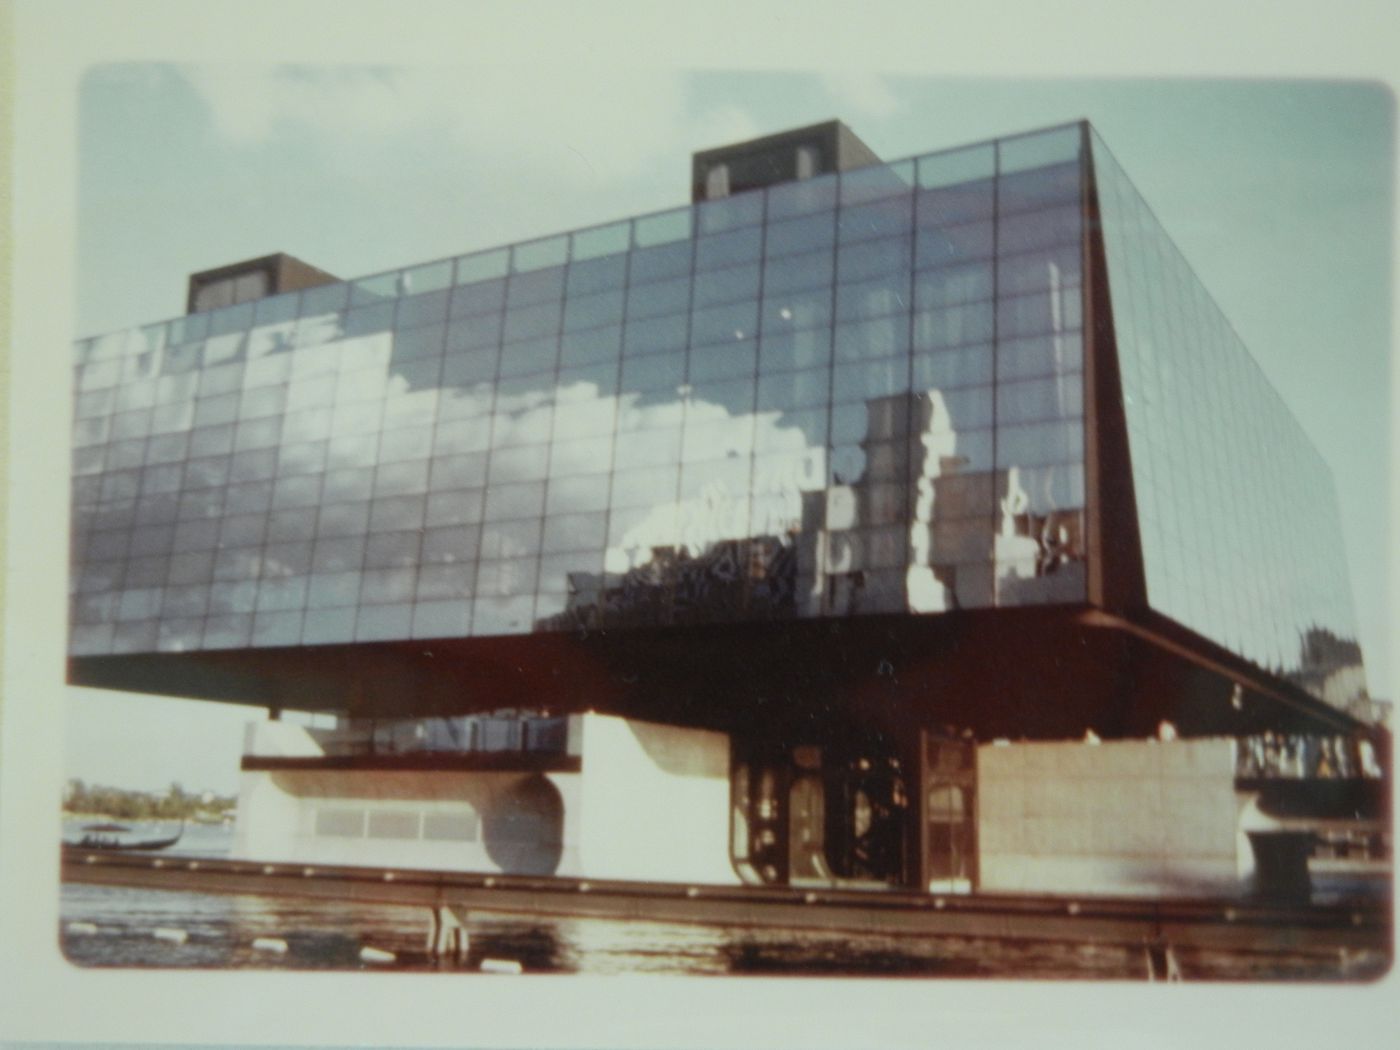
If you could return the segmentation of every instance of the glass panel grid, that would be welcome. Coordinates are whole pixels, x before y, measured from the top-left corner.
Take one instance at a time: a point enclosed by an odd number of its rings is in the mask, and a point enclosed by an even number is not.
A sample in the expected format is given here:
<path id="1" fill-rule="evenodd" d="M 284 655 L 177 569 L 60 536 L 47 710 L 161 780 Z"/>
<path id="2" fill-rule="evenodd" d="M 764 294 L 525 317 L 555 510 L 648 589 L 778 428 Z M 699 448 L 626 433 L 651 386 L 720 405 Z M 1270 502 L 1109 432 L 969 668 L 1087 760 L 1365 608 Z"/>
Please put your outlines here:
<path id="1" fill-rule="evenodd" d="M 1057 176 L 1020 178 L 1019 199 L 1038 202 L 1003 238 L 996 231 L 994 149 L 985 145 L 818 179 L 319 288 L 218 315 L 217 347 L 197 317 L 80 345 L 78 444 L 85 454 L 75 524 L 94 539 L 77 557 L 87 628 L 102 628 L 102 595 L 181 587 L 145 614 L 132 597 L 119 631 L 89 630 L 73 643 L 86 651 L 289 644 L 519 632 L 589 623 L 703 622 L 726 618 L 945 609 L 1004 601 L 1083 600 L 1064 575 L 1047 583 L 1046 566 L 1071 563 L 1082 484 L 1079 277 Z M 1016 588 L 995 585 L 1000 566 L 1015 566 Z M 202 587 L 221 588 L 201 615 Z"/>
<path id="2" fill-rule="evenodd" d="M 1319 693 L 1329 678 L 1334 701 L 1340 688 L 1355 695 L 1364 685 L 1335 508 L 1330 472 L 1229 324 L 1104 145 L 1095 135 L 1092 142 L 1136 494 L 1138 498 L 1149 600 L 1153 608 L 1218 641 L 1240 654 Z"/>

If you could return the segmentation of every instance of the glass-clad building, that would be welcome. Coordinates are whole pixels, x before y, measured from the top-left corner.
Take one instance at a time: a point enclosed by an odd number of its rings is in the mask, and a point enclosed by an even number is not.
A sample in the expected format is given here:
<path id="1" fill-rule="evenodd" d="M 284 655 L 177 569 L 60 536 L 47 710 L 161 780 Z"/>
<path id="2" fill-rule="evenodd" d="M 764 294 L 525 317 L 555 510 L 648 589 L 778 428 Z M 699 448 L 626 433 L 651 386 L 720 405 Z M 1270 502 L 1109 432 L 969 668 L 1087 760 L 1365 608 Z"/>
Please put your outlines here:
<path id="1" fill-rule="evenodd" d="M 1003 610 L 1104 610 L 1168 625 L 1338 704 L 1364 690 L 1329 471 L 1089 125 L 1076 124 L 912 158 L 824 173 L 799 159 L 794 179 L 572 233 L 259 299 L 80 341 L 76 347 L 71 651 L 77 678 L 126 657 L 245 659 L 428 640 L 553 636 L 891 617 L 935 624 L 979 623 Z"/>

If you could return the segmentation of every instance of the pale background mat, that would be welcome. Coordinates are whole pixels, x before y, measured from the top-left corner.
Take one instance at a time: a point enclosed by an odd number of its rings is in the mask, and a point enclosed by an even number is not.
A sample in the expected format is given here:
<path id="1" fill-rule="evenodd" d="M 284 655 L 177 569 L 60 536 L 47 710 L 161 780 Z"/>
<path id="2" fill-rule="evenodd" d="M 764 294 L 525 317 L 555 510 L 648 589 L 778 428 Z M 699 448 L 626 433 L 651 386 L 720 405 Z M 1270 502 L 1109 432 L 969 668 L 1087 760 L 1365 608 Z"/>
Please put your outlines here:
<path id="1" fill-rule="evenodd" d="M 66 528 L 66 439 L 72 312 L 77 89 L 84 68 L 110 61 L 480 63 L 515 65 L 536 81 L 620 63 L 683 67 L 988 76 L 1208 76 L 1372 78 L 1400 85 L 1400 17 L 1393 2 L 1234 4 L 1196 0 L 1060 5 L 1013 2 L 957 14 L 932 3 L 807 3 L 611 4 L 325 3 L 21 2 L 0 25 L 0 47 L 14 47 L 12 328 L 10 333 L 3 671 L 0 717 L 0 1040 L 245 1044 L 686 1047 L 750 1046 L 1057 1045 L 1121 1047 L 1398 1045 L 1397 980 L 1356 988 L 1240 986 L 1185 987 L 929 981 L 536 977 L 518 981 L 470 981 L 459 975 L 84 971 L 67 965 L 57 949 L 55 814 L 62 782 L 63 591 L 53 583 L 63 566 Z M 683 202 L 685 157 L 676 157 L 678 192 L 670 203 Z"/>

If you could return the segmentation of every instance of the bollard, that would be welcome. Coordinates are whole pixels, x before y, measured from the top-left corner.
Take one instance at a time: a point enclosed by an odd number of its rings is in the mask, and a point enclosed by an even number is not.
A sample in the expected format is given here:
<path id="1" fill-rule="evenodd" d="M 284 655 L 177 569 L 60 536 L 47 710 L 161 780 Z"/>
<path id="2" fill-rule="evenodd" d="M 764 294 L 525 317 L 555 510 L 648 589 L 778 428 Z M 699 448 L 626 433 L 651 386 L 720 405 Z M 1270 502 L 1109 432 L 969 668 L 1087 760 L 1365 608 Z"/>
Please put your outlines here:
<path id="1" fill-rule="evenodd" d="M 1183 979 L 1176 956 L 1174 951 L 1170 944 L 1166 944 L 1164 949 L 1166 962 L 1166 977 L 1169 982 L 1182 982 Z"/>
<path id="2" fill-rule="evenodd" d="M 487 958 L 482 960 L 479 968 L 482 973 L 518 975 L 523 973 L 523 966 L 519 961 Z"/>
<path id="3" fill-rule="evenodd" d="M 1148 982 L 1164 981 L 1174 983 L 1182 982 L 1183 978 L 1172 946 L 1166 940 L 1146 941 L 1144 945 L 1146 960 Z"/>

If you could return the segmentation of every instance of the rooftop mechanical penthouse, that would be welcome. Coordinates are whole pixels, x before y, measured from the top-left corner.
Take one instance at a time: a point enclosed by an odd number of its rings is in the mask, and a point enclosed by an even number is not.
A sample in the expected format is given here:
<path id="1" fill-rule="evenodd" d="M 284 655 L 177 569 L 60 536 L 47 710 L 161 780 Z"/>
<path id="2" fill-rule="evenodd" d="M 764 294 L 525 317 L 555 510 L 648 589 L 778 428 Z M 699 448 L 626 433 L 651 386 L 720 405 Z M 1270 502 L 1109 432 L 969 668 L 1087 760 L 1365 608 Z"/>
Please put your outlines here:
<path id="1" fill-rule="evenodd" d="M 78 684 L 339 713 L 336 738 L 256 745 L 244 768 L 276 780 L 301 837 L 373 839 L 374 809 L 328 815 L 307 799 L 373 795 L 375 773 L 393 765 L 456 781 L 465 813 L 490 810 L 484 778 L 516 776 L 514 804 L 552 844 L 529 870 L 567 870 L 592 806 L 624 814 L 644 789 L 657 822 L 683 781 L 732 877 L 750 880 L 995 885 L 991 775 L 1037 781 L 988 742 L 1147 738 L 1170 721 L 1226 795 L 1236 797 L 1230 742 L 1266 732 L 1321 738 L 1353 733 L 1365 691 L 1330 472 L 1092 127 L 1079 123 L 886 163 L 835 121 L 694 155 L 690 206 L 345 282 L 279 255 L 194 276 L 189 302 L 230 304 L 77 344 L 70 681 Z M 499 711 L 521 712 L 513 747 L 464 745 Z M 1176 775 L 1106 746 L 1127 780 Z M 588 802 L 590 768 L 635 774 Z M 533 750 L 523 742 L 543 717 L 557 746 Z M 1139 821 L 1180 824 L 1172 806 Z"/>

